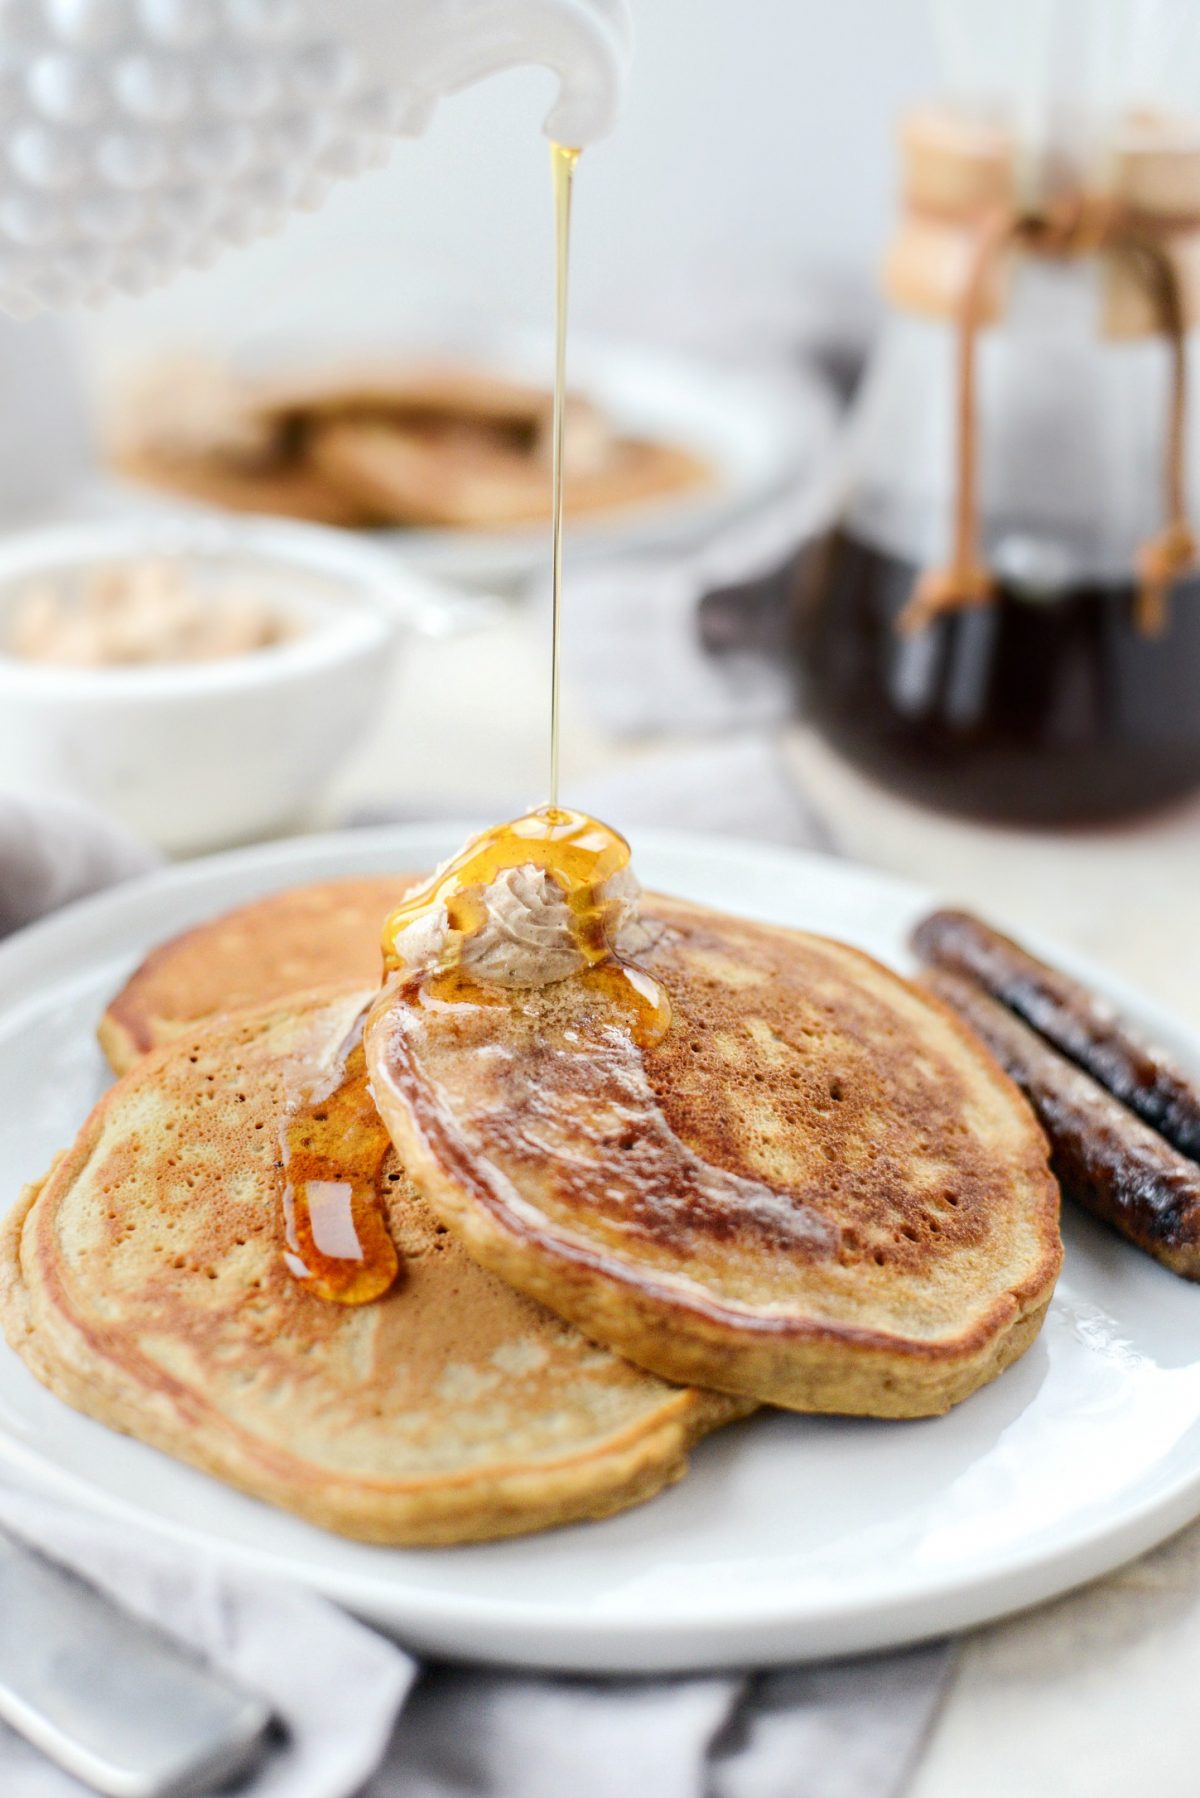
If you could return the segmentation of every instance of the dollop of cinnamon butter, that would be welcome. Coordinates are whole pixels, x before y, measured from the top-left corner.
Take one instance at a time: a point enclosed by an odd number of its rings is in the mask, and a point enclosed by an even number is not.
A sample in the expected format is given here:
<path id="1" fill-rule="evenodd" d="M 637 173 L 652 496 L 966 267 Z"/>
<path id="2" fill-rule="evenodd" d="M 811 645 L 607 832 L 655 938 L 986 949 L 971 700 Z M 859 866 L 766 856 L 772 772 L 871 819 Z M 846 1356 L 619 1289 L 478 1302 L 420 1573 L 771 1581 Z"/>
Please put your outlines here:
<path id="1" fill-rule="evenodd" d="M 28 661 L 67 667 L 94 668 L 198 662 L 232 658 L 267 648 L 297 635 L 297 626 L 256 589 L 251 579 L 232 578 L 211 589 L 202 585 L 177 563 L 155 558 L 88 570 L 73 578 L 47 578 L 30 586 L 17 600 L 8 637 L 8 652 Z"/>
<path id="2" fill-rule="evenodd" d="M 525 863 L 502 869 L 490 882 L 475 889 L 470 929 L 456 931 L 446 902 L 430 907 L 398 931 L 392 941 L 396 963 L 416 973 L 454 964 L 479 983 L 512 989 L 540 987 L 557 982 L 595 963 L 595 955 L 587 953 L 580 933 L 578 915 L 560 881 L 545 868 Z M 596 887 L 590 909 L 613 954 L 622 959 L 649 948 L 656 935 L 640 917 L 641 886 L 627 865 Z"/>

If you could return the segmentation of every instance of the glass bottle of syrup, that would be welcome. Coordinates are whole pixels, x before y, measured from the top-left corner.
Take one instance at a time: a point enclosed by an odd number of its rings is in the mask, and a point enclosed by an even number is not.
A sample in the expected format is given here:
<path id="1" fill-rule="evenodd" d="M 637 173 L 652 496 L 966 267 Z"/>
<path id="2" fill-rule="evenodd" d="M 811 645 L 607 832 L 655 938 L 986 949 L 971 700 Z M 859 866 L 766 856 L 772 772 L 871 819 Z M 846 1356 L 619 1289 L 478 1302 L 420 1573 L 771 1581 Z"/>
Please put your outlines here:
<path id="1" fill-rule="evenodd" d="M 1012 92 L 913 115 L 902 124 L 903 215 L 884 278 L 893 309 L 859 393 L 846 437 L 829 528 L 798 560 L 792 622 L 804 713 L 842 754 L 883 782 L 929 804 L 992 819 L 1044 823 L 1102 821 L 1161 805 L 1200 787 L 1200 567 L 1188 520 L 1200 521 L 1200 419 L 1186 388 L 1186 339 L 1199 312 L 1200 286 L 1187 273 L 1200 227 L 1200 123 L 1126 95 L 1094 103 L 1079 8 L 1007 1 L 1007 23 L 1027 58 L 1032 38 L 1015 30 L 1014 10 L 1057 36 L 1034 61 L 1045 87 L 1033 106 L 1014 67 Z"/>

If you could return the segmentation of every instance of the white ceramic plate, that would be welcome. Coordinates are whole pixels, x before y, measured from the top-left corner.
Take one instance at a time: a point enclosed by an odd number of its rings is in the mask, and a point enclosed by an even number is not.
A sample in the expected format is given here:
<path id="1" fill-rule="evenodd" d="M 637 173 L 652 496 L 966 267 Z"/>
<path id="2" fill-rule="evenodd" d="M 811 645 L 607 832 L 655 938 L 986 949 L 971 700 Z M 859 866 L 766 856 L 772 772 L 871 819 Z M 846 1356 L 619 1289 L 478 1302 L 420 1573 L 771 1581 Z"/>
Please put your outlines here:
<path id="1" fill-rule="evenodd" d="M 1200 1513 L 1200 1294 L 1085 1218 L 1066 1218 L 1067 1264 L 1043 1334 L 1032 1350 L 997 1382 L 942 1419 L 899 1424 L 763 1413 L 700 1444 L 688 1479 L 651 1503 L 613 1519 L 492 1546 L 405 1552 L 355 1545 L 313 1529 L 79 1416 L 41 1389 L 12 1353 L 0 1350 L 0 1462 L 175 1538 L 219 1548 L 250 1569 L 300 1578 L 429 1651 L 559 1669 L 633 1671 L 764 1663 L 877 1648 L 974 1624 L 1040 1600 L 1116 1566 Z M 68 1142 L 107 1079 L 91 1033 L 102 1005 L 143 951 L 165 935 L 263 891 L 327 875 L 428 865 L 461 840 L 461 828 L 367 832 L 279 844 L 184 866 L 59 914 L 0 949 L 0 1164 L 8 1200 Z M 907 929 L 931 899 L 917 888 L 817 857 L 665 833 L 634 838 L 635 862 L 646 883 L 733 910 L 838 934 L 903 967 Z M 1103 976 L 1061 955 L 1199 1069 L 1200 1040 Z"/>

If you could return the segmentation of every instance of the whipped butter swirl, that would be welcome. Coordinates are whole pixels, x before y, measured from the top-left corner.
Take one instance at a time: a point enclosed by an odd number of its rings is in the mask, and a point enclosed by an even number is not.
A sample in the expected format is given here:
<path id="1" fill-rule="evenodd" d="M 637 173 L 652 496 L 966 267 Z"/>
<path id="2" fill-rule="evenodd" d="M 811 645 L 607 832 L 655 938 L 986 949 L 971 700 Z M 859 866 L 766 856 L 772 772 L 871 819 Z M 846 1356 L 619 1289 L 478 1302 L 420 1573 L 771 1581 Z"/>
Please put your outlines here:
<path id="1" fill-rule="evenodd" d="M 455 965 L 482 984 L 512 989 L 548 986 L 581 971 L 590 964 L 577 937 L 575 914 L 561 885 L 547 870 L 527 863 L 502 870 L 478 895 L 482 921 L 467 934 L 452 929 L 449 908 L 444 901 L 400 928 L 391 945 L 397 964 L 415 972 L 429 972 Z M 617 958 L 624 959 L 648 948 L 657 934 L 640 919 L 641 886 L 630 869 L 624 869 L 604 883 L 596 895 L 597 909 L 605 916 L 607 937 Z"/>
<path id="2" fill-rule="evenodd" d="M 411 982 L 454 973 L 476 985 L 512 990 L 540 988 L 589 971 L 617 974 L 643 1008 L 658 1013 L 657 1035 L 670 1018 L 666 998 L 650 978 L 628 962 L 651 947 L 658 933 L 640 917 L 641 887 L 631 868 L 629 846 L 617 832 L 580 812 L 549 806 L 478 835 L 401 904 L 384 927 L 384 969 Z"/>

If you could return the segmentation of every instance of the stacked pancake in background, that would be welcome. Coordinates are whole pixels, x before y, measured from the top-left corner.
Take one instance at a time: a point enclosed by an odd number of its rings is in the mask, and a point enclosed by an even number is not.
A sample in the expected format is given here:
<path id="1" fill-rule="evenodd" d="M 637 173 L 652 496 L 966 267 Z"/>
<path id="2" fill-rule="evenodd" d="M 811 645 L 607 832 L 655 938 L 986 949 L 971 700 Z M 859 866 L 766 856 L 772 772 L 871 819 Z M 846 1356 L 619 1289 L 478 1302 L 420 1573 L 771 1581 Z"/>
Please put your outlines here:
<path id="1" fill-rule="evenodd" d="M 663 1040 L 638 1048 L 611 990 L 583 975 L 461 1006 L 415 1008 L 376 981 L 380 922 L 407 881 L 402 876 L 334 882 L 260 900 L 157 949 L 108 1008 L 101 1037 L 122 1079 L 101 1101 L 75 1144 L 8 1217 L 0 1257 L 0 1306 L 8 1339 L 44 1383 L 76 1407 L 318 1524 L 371 1541 L 429 1543 L 484 1539 L 617 1511 L 678 1478 L 698 1437 L 760 1404 L 888 1417 L 940 1413 L 1001 1372 L 1035 1337 L 1059 1271 L 1058 1196 L 1041 1130 L 1017 1089 L 952 1013 L 855 949 L 644 895 L 648 942 L 637 967 L 668 990 L 674 1017 Z M 372 991 L 365 1042 L 375 1096 L 395 1144 L 379 1182 L 401 1275 L 385 1297 L 357 1307 L 327 1303 L 294 1280 L 283 1259 L 281 1125 L 303 1084 L 335 1071 Z"/>
<path id="2" fill-rule="evenodd" d="M 245 380 L 205 363 L 171 363 L 147 376 L 127 401 L 112 435 L 110 458 L 116 470 L 138 481 L 230 510 L 267 513 L 344 526 L 386 525 L 491 530 L 549 520 L 552 400 L 548 392 L 460 362 L 381 362 L 373 367 L 333 367 L 315 374 Z M 571 516 L 618 512 L 709 485 L 713 473 L 706 462 L 682 447 L 624 433 L 593 402 L 572 394 L 567 407 L 565 506 Z"/>

